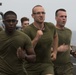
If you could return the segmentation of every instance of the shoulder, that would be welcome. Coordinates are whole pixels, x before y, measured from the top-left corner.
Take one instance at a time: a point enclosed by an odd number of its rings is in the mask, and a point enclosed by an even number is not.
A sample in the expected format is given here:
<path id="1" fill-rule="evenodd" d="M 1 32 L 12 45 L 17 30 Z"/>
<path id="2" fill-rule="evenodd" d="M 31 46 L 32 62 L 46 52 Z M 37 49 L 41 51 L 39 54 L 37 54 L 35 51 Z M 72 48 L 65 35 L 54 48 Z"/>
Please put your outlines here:
<path id="1" fill-rule="evenodd" d="M 29 29 L 31 29 L 33 27 L 33 23 L 28 26 L 24 28 L 24 30 Z"/>
<path id="2" fill-rule="evenodd" d="M 45 23 L 44 22 L 46 29 L 50 30 L 52 33 L 56 34 L 56 29 L 55 25 L 51 22 L 46 22 Z"/>
<path id="3" fill-rule="evenodd" d="M 23 32 L 19 30 L 17 30 L 16 34 L 18 34 L 23 37 L 28 37 L 28 35 Z"/>
<path id="4" fill-rule="evenodd" d="M 33 24 L 30 24 L 30 25 L 23 29 L 23 32 L 27 34 L 31 34 L 30 33 L 34 28 Z"/>
<path id="5" fill-rule="evenodd" d="M 28 30 L 32 28 L 33 26 L 33 24 L 31 24 L 29 25 L 22 30 Z"/>
<path id="6" fill-rule="evenodd" d="M 70 29 L 66 27 L 65 26 L 65 30 L 68 32 L 72 33 L 71 29 Z"/>
<path id="7" fill-rule="evenodd" d="M 43 23 L 49 27 L 51 27 L 55 28 L 55 25 L 51 22 L 45 22 Z"/>
<path id="8" fill-rule="evenodd" d="M 56 31 L 56 29 L 55 25 L 51 22 L 46 22 L 44 23 L 46 28 L 50 29 L 52 31 Z"/>

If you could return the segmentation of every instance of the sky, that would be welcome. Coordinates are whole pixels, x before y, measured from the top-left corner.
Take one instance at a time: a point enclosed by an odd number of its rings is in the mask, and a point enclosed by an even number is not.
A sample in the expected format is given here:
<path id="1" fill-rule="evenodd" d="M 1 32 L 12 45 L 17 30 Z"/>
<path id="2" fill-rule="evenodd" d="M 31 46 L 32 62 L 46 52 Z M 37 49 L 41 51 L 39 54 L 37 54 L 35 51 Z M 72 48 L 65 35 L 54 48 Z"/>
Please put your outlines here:
<path id="1" fill-rule="evenodd" d="M 25 17 L 24 16 L 29 18 L 30 19 L 30 23 L 34 22 L 33 21 L 33 18 L 31 17 L 32 9 L 35 5 L 42 5 L 44 8 L 46 13 L 45 17 L 46 15 L 45 20 L 45 21 L 54 23 L 55 24 L 56 23 L 55 18 L 55 11 L 60 8 L 62 8 L 66 9 L 67 13 L 67 20 L 66 27 L 70 28 L 71 30 L 76 31 L 76 19 L 75 21 L 76 15 L 76 0 L 0 0 L 0 3 L 2 3 L 2 6 L 0 6 L 0 12 L 1 12 L 5 13 L 6 11 L 11 10 L 15 11 L 17 14 L 18 18 L 19 22 L 18 20 L 18 25 L 21 25 L 20 20 L 21 17 Z"/>

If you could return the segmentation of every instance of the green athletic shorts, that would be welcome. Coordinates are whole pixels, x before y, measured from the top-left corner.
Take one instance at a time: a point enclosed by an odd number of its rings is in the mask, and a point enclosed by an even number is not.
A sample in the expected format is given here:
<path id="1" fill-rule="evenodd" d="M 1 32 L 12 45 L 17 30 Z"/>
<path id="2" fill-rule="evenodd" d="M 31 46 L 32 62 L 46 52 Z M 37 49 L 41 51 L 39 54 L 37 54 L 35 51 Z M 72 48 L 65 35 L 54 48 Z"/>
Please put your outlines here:
<path id="1" fill-rule="evenodd" d="M 54 67 L 53 69 L 54 65 L 52 64 L 46 63 L 48 64 L 44 63 L 36 63 L 34 64 L 29 64 L 26 66 L 25 67 L 27 71 L 28 75 L 43 75 L 50 74 L 54 75 Z"/>
<path id="2" fill-rule="evenodd" d="M 70 61 L 69 63 L 61 65 L 55 65 L 55 69 L 54 72 L 55 70 L 55 75 L 73 75 L 73 65 Z"/>

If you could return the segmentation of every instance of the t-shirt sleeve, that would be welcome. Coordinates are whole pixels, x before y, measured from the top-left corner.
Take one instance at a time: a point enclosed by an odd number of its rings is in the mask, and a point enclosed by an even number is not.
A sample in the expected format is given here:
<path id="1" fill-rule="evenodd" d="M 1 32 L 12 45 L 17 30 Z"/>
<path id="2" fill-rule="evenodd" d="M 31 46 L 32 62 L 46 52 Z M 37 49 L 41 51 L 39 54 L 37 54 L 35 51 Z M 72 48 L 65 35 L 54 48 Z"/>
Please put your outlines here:
<path id="1" fill-rule="evenodd" d="M 32 48 L 33 47 L 31 41 L 30 37 L 27 35 L 26 34 L 25 41 L 25 49 Z"/>

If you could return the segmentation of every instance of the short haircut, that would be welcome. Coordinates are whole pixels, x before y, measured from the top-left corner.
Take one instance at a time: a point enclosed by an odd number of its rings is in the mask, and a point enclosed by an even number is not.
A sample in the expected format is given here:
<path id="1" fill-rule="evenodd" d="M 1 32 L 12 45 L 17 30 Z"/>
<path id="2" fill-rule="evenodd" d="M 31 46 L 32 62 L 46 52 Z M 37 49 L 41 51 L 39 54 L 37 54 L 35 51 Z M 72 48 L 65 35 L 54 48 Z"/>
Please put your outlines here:
<path id="1" fill-rule="evenodd" d="M 29 21 L 29 18 L 25 17 L 22 17 L 21 19 L 21 23 L 23 23 L 25 21 Z"/>
<path id="2" fill-rule="evenodd" d="M 63 11 L 66 12 L 66 10 L 62 8 L 58 9 L 57 9 L 55 13 L 55 16 L 57 16 L 57 14 L 59 11 Z"/>
<path id="3" fill-rule="evenodd" d="M 8 11 L 4 13 L 3 19 L 5 19 L 7 15 L 15 15 L 17 19 L 17 14 L 13 11 Z"/>
<path id="4" fill-rule="evenodd" d="M 32 10 L 32 15 L 34 12 L 34 8 L 37 7 L 43 7 L 41 5 L 37 5 L 35 6 L 34 6 Z"/>

